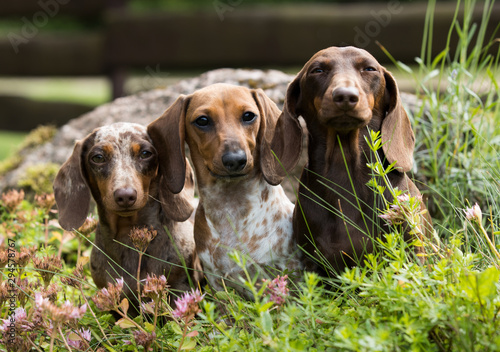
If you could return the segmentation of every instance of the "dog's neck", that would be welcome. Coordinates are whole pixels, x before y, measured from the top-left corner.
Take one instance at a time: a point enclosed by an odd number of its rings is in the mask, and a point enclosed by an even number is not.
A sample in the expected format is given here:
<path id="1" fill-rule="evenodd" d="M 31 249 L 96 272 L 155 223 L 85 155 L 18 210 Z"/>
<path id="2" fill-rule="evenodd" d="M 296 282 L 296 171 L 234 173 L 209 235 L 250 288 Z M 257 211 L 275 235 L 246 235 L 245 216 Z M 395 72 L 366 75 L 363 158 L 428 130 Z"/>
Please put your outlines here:
<path id="1" fill-rule="evenodd" d="M 268 217 L 270 211 L 278 213 L 281 211 L 281 202 L 286 202 L 291 203 L 286 196 L 281 186 L 273 186 L 268 184 L 264 179 L 262 175 L 257 176 L 237 181 L 233 180 L 229 181 L 219 180 L 207 188 L 202 184 L 199 185 L 200 198 L 200 203 L 203 207 L 205 216 L 208 222 L 219 232 L 227 232 L 244 231 L 249 226 L 253 224 L 260 224 L 261 218 Z"/>
<path id="2" fill-rule="evenodd" d="M 246 217 L 248 209 L 250 208 L 253 200 L 251 198 L 259 196 L 266 189 L 270 187 L 263 179 L 252 178 L 237 180 L 217 180 L 213 182 L 208 186 L 199 183 L 200 202 L 205 206 L 205 213 L 208 218 L 216 220 L 218 218 L 225 219 L 228 214 L 235 218 L 241 219 Z"/>
<path id="3" fill-rule="evenodd" d="M 322 176 L 330 178 L 336 178 L 342 173 L 348 172 L 352 175 L 356 175 L 362 173 L 366 174 L 366 154 L 368 150 L 364 136 L 367 134 L 362 130 L 357 129 L 345 132 L 339 132 L 332 128 L 328 128 L 324 126 L 319 125 L 311 127 L 316 130 L 312 133 L 316 138 L 309 138 L 308 157 L 309 157 L 308 168 L 315 170 Z"/>
<path id="4" fill-rule="evenodd" d="M 368 134 L 366 127 L 348 132 L 342 133 L 318 124 L 309 127 L 311 133 L 309 138 L 308 153 L 309 161 L 304 172 L 304 176 L 307 180 L 306 185 L 315 194 L 321 194 L 321 200 L 335 207 L 348 207 L 351 202 L 356 202 L 356 196 L 372 204 L 373 193 L 366 184 L 370 180 L 372 172 L 367 165 L 374 156 L 370 150 L 365 139 Z M 348 204 L 341 205 L 343 199 L 349 199 Z M 313 173 L 307 170 L 314 170 Z"/>

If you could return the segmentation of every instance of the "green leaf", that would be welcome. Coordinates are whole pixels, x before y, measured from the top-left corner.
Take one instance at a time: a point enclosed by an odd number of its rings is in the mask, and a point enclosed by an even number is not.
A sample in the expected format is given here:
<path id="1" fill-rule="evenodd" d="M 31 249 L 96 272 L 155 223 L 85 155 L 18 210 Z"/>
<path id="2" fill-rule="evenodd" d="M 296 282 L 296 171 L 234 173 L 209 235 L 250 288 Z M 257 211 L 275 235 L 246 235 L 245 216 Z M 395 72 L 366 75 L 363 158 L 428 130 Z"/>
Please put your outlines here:
<path id="1" fill-rule="evenodd" d="M 216 292 L 215 293 L 215 297 L 220 300 L 226 301 L 230 301 L 231 299 L 230 295 L 225 291 L 218 291 Z"/>
<path id="2" fill-rule="evenodd" d="M 82 338 L 80 336 L 73 332 L 71 332 L 67 337 L 67 339 L 69 339 L 73 341 L 82 341 Z"/>
<path id="3" fill-rule="evenodd" d="M 144 327 L 147 332 L 151 332 L 155 330 L 155 326 L 152 324 L 148 322 L 145 322 L 144 325 Z"/>
<path id="4" fill-rule="evenodd" d="M 435 68 L 447 54 L 448 53 L 448 49 L 445 49 L 435 57 L 431 65 L 432 68 Z"/>
<path id="5" fill-rule="evenodd" d="M 183 333 L 181 329 L 177 323 L 173 321 L 170 321 L 169 324 L 173 331 L 178 335 L 182 335 Z"/>
<path id="6" fill-rule="evenodd" d="M 50 346 L 50 344 L 48 342 L 44 342 L 40 344 L 40 348 L 41 346 L 44 350 L 48 350 Z"/>
<path id="7" fill-rule="evenodd" d="M 438 76 L 440 71 L 436 69 L 431 71 L 425 76 L 423 80 L 424 82 L 430 80 L 435 77 Z"/>
<path id="8" fill-rule="evenodd" d="M 261 326 L 263 332 L 272 333 L 273 331 L 273 325 L 272 318 L 269 312 L 270 311 L 266 311 L 260 314 Z"/>
<path id="9" fill-rule="evenodd" d="M 183 350 L 194 350 L 192 349 L 196 348 L 196 341 L 193 339 L 186 339 L 180 349 Z"/>
<path id="10" fill-rule="evenodd" d="M 490 300 L 495 297 L 496 297 L 497 293 L 496 283 L 497 283 L 500 277 L 500 271 L 494 267 L 490 267 L 479 273 L 464 273 L 461 277 L 460 282 L 462 290 L 464 291 L 471 300 L 480 300 L 483 304 L 486 300 Z"/>
<path id="11" fill-rule="evenodd" d="M 268 302 L 260 305 L 259 304 L 258 311 L 260 313 L 262 313 L 266 311 L 270 308 L 271 308 L 274 303 L 271 301 Z"/>
<path id="12" fill-rule="evenodd" d="M 154 314 L 154 303 L 152 300 L 151 302 L 144 304 L 143 303 L 143 308 L 145 312 L 150 314 Z"/>
<path id="13" fill-rule="evenodd" d="M 414 73 L 413 72 L 413 70 L 407 65 L 400 61 L 398 61 L 397 64 L 398 68 L 399 68 L 404 71 L 410 74 Z"/>
<path id="14" fill-rule="evenodd" d="M 135 327 L 135 323 L 134 325 L 129 319 L 121 318 L 115 324 L 124 329 L 126 328 L 130 328 Z"/>

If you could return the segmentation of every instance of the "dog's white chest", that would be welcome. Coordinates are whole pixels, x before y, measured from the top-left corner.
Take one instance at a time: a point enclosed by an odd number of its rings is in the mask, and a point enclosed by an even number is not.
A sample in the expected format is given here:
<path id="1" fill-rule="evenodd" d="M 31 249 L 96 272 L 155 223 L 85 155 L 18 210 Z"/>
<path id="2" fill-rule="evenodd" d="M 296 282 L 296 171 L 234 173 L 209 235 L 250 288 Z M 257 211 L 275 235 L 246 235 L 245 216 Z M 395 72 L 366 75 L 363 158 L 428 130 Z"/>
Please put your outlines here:
<path id="1" fill-rule="evenodd" d="M 286 196 L 281 186 L 273 186 L 265 185 L 266 190 L 262 189 L 252 193 L 236 206 L 226 207 L 222 204 L 216 204 L 204 202 L 207 224 L 211 232 L 206 249 L 198 253 L 208 278 L 211 283 L 220 277 L 225 278 L 241 270 L 229 256 L 232 251 L 236 250 L 249 258 L 250 263 L 255 263 L 261 266 L 271 266 L 282 270 L 286 268 L 291 255 L 295 249 L 292 243 L 292 218 L 294 206 Z"/>

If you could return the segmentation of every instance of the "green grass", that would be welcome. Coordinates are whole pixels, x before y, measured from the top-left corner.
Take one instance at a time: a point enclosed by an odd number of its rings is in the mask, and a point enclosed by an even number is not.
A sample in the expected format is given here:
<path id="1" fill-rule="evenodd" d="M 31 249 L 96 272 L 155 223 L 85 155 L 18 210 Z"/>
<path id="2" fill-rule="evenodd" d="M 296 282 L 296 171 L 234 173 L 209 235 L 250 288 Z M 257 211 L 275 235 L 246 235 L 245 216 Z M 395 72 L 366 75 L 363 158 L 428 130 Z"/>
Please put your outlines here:
<path id="1" fill-rule="evenodd" d="M 5 159 L 13 154 L 22 143 L 27 134 L 22 132 L 2 131 L 0 129 L 0 161 Z"/>
<path id="2" fill-rule="evenodd" d="M 17 95 L 36 100 L 46 101 L 67 102 L 85 104 L 91 106 L 97 106 L 110 101 L 111 97 L 111 89 L 109 81 L 105 77 L 87 78 L 76 78 L 72 77 L 66 78 L 61 77 L 57 78 L 17 78 L 0 78 L 0 94 L 11 95 Z"/>
<path id="3" fill-rule="evenodd" d="M 484 33 L 491 9 L 492 1 L 485 2 L 483 17 L 486 19 L 480 24 L 471 24 L 471 11 L 466 11 L 462 27 L 457 24 L 450 30 L 449 38 L 457 31 L 460 40 L 456 52 L 450 52 L 446 47 L 432 59 L 428 48 L 423 45 L 418 71 L 413 70 L 400 62 L 395 62 L 402 70 L 412 75 L 418 88 L 419 97 L 423 100 L 422 110 L 414 117 L 414 129 L 417 139 L 415 158 L 418 166 L 418 175 L 425 180 L 434 199 L 432 211 L 437 223 L 445 227 L 452 221 L 456 208 L 477 202 L 490 206 L 496 203 L 496 195 L 499 189 L 498 177 L 500 168 L 499 148 L 500 124 L 500 106 L 497 101 L 500 91 L 498 83 L 500 50 L 496 40 L 484 37 Z M 496 49 L 497 54 L 492 56 L 485 51 L 491 46 Z M 467 1 L 464 5 L 471 10 L 475 2 Z M 432 37 L 432 26 L 430 22 L 426 32 Z M 428 8 L 432 11 L 435 2 L 430 0 Z M 445 85 L 446 89 L 436 89 L 436 80 L 438 88 Z M 474 43 L 474 38 L 480 38 Z"/>
<path id="4" fill-rule="evenodd" d="M 8 255 L 8 245 L 23 252 L 14 254 L 17 262 L 3 270 L 4 287 L 8 280 L 22 277 L 15 306 L 25 309 L 28 318 L 16 325 L 18 340 L 7 351 L 69 351 L 68 339 L 81 345 L 80 350 L 97 351 L 100 346 L 106 351 L 187 351 L 500 351 L 500 161 L 500 116 L 498 71 L 500 54 L 488 56 L 483 48 L 491 43 L 482 33 L 489 14 L 491 2 L 486 1 L 483 23 L 475 25 L 468 20 L 476 1 L 466 1 L 463 25 L 455 23 L 449 34 L 459 32 L 460 44 L 457 52 L 444 51 L 432 56 L 426 46 L 432 36 L 432 24 L 428 22 L 421 57 L 413 70 L 394 60 L 394 64 L 414 79 L 423 103 L 421 110 L 412 117 L 416 140 L 416 177 L 428 186 L 429 206 L 435 227 L 432 237 L 409 243 L 403 241 L 403 230 L 400 225 L 390 226 L 381 237 L 373 237 L 374 251 L 360 260 L 360 265 L 332 278 L 321 278 L 311 273 L 302 273 L 301 278 L 287 282 L 288 293 L 282 286 L 280 299 L 269 294 L 271 287 L 282 280 L 264 283 L 248 272 L 247 258 L 236 251 L 230 256 L 245 274 L 241 281 L 254 299 L 246 301 L 231 289 L 215 293 L 206 287 L 200 302 L 193 302 L 191 313 L 179 317 L 170 310 L 162 295 L 153 297 L 160 310 L 133 320 L 126 317 L 116 321 L 108 310 L 125 312 L 128 302 L 115 300 L 105 307 L 101 304 L 106 292 L 97 290 L 91 279 L 87 262 L 92 245 L 86 234 L 67 234 L 58 227 L 46 201 L 29 201 L 14 193 L 4 194 L 0 203 L 0 232 L 5 238 L 0 257 Z M 389 199 L 380 214 L 398 210 L 413 234 L 421 234 L 419 199 Z M 373 180 L 370 185 L 376 193 L 379 186 L 389 187 L 382 163 L 375 158 L 372 162 Z M 69 310 L 60 308 L 66 300 L 74 307 L 89 305 L 85 313 L 76 321 L 66 314 Z M 425 249 L 426 261 L 423 266 L 416 258 L 412 249 L 418 245 Z M 10 314 L 5 296 L 0 293 L 0 304 L 4 319 Z M 34 302 L 36 293 L 52 298 L 51 303 Z M 171 318 L 162 325 L 151 324 L 159 314 Z M 373 133 L 369 142 L 372 150 L 377 150 L 377 135 Z M 487 89 L 477 92 L 472 85 L 480 80 Z M 430 0 L 428 18 L 432 18 L 434 2 Z M 470 39 L 479 35 L 479 44 L 475 45 Z M 68 276 L 75 279 L 70 285 L 65 280 Z M 81 332 L 89 330 L 89 341 Z M 481 209 L 471 207 L 476 201 Z M 84 268 L 75 270 L 79 262 Z"/>

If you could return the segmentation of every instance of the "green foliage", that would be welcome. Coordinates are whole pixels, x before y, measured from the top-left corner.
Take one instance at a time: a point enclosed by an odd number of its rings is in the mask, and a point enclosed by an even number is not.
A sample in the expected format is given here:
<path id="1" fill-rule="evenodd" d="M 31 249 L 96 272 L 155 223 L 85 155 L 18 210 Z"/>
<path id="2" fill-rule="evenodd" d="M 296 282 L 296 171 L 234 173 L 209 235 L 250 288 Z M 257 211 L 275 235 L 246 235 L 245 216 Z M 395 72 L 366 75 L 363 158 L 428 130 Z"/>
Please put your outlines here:
<path id="1" fill-rule="evenodd" d="M 151 316 L 115 320 L 108 312 L 99 310 L 90 298 L 96 297 L 96 290 L 90 280 L 88 267 L 83 269 L 81 278 L 76 286 L 68 285 L 65 279 L 75 277 L 74 263 L 58 268 L 48 265 L 48 270 L 55 274 L 49 287 L 54 298 L 52 309 L 61 309 L 66 298 L 75 309 L 87 302 L 89 306 L 80 320 L 59 324 L 64 337 L 78 340 L 77 334 L 70 335 L 71 331 L 90 331 L 89 350 L 96 351 L 99 345 L 111 351 L 142 351 L 139 331 L 157 336 L 151 346 L 153 350 L 243 351 L 472 351 L 500 351 L 500 340 L 498 336 L 500 308 L 499 294 L 500 260 L 492 256 L 467 253 L 463 234 L 458 233 L 445 242 L 434 242 L 435 251 L 429 249 L 427 265 L 420 265 L 414 258 L 412 252 L 413 244 L 403 242 L 401 232 L 392 232 L 377 241 L 374 253 L 366 256 L 364 266 L 349 269 L 340 276 L 338 281 L 327 281 L 325 286 L 316 274 L 306 272 L 300 280 L 288 283 L 291 292 L 282 291 L 284 300 L 278 303 L 269 292 L 270 282 L 259 282 L 247 272 L 247 259 L 237 251 L 231 254 L 236 266 L 240 265 L 246 275 L 240 282 L 252 292 L 253 300 L 245 300 L 233 291 L 213 292 L 207 288 L 197 315 L 182 319 L 175 318 L 163 325 L 153 324 Z M 60 248 L 60 258 L 69 258 L 82 236 L 77 234 L 66 239 L 61 229 L 44 220 L 47 211 L 22 199 L 22 194 L 3 195 L 0 207 L 0 231 L 8 243 L 14 243 L 18 263 L 24 251 L 32 258 L 37 257 L 54 263 L 54 248 Z M 48 294 L 37 279 L 40 265 L 30 261 L 25 267 L 14 266 L 15 270 L 6 267 L 3 271 L 4 286 L 10 275 L 28 280 L 20 283 L 18 293 L 23 289 L 31 298 L 16 301 L 33 320 L 38 305 L 32 300 L 36 293 Z M 19 336 L 47 350 L 62 351 L 67 349 L 59 332 L 54 337 L 42 327 L 50 323 L 50 315 L 45 315 L 43 322 L 35 321 L 33 330 L 18 329 Z M 476 221 L 471 222 L 461 216 L 465 226 L 481 233 L 481 224 Z M 54 245 L 43 248 L 45 231 L 52 233 L 48 241 Z M 162 314 L 172 316 L 165 300 Z M 126 312 L 129 306 L 122 301 L 117 308 Z M 8 312 L 8 306 L 2 303 L 3 316 Z M 31 243 L 38 243 L 42 245 L 28 250 Z M 85 255 L 76 260 L 85 264 Z M 83 253 L 87 253 L 90 246 L 83 247 Z"/>
<path id="2" fill-rule="evenodd" d="M 47 163 L 45 164 L 37 164 L 30 167 L 26 169 L 24 176 L 19 179 L 18 184 L 19 187 L 28 188 L 35 192 L 36 194 L 51 193 L 52 191 L 52 185 L 59 169 L 59 165 L 54 163 Z"/>
<path id="3" fill-rule="evenodd" d="M 57 131 L 56 127 L 52 125 L 46 126 L 40 126 L 30 132 L 22 142 L 20 142 L 16 152 L 5 160 L 0 161 L 0 176 L 13 169 L 20 165 L 23 159 L 23 155 L 24 155 L 30 150 L 51 140 L 54 136 Z M 52 191 L 48 191 L 49 194 Z"/>
<path id="4" fill-rule="evenodd" d="M 351 269 L 341 276 L 342 283 L 341 288 L 347 294 L 357 295 L 358 300 L 342 319 L 342 328 L 335 332 L 346 338 L 342 345 L 350 350 L 405 351 L 409 350 L 426 351 L 450 350 L 457 351 L 482 350 L 496 350 L 500 349 L 495 331 L 499 328 L 497 319 L 500 307 L 498 300 L 498 281 L 500 273 L 498 266 L 480 270 L 469 269 L 469 260 L 464 258 L 459 246 L 463 244 L 455 240 L 455 244 L 445 249 L 445 254 L 428 266 L 421 266 L 414 263 L 390 260 L 388 255 L 379 258 L 382 262 L 375 271 L 368 267 Z M 384 243 L 384 251 L 399 251 L 399 246 L 394 248 L 393 242 L 389 240 Z M 466 330 L 470 335 L 464 336 Z"/>
<path id="5" fill-rule="evenodd" d="M 3 175 L 9 171 L 12 170 L 18 166 L 19 166 L 20 162 L 20 159 L 15 156 L 11 156 L 4 160 L 0 161 L 0 176 Z"/>
<path id="6" fill-rule="evenodd" d="M 500 51 L 497 39 L 485 37 L 486 28 L 493 9 L 494 1 L 485 1 L 481 24 L 472 23 L 472 14 L 479 5 L 477 1 L 465 1 L 463 5 L 463 18 L 459 18 L 458 5 L 453 25 L 450 29 L 446 48 L 433 59 L 431 50 L 433 27 L 431 21 L 427 21 L 426 34 L 423 42 L 421 58 L 417 58 L 418 72 L 399 62 L 394 61 L 399 68 L 414 77 L 419 96 L 422 100 L 420 111 L 413 117 L 414 131 L 417 139 L 415 156 L 418 178 L 429 186 L 428 193 L 431 199 L 430 210 L 434 218 L 445 228 L 453 221 L 456 209 L 465 207 L 468 202 L 494 206 L 500 190 L 499 178 L 500 162 L 499 154 L 500 138 L 500 107 L 498 100 L 500 89 L 498 84 Z M 450 43 L 453 36 L 458 36 L 458 44 L 454 53 L 450 49 Z M 432 16 L 435 2 L 430 0 L 428 17 Z"/>
<path id="7" fill-rule="evenodd" d="M 17 146 L 21 144 L 26 135 L 25 133 L 20 132 L 4 131 L 0 131 L 0 162 L 8 157 L 15 151 Z M 1 170 L 0 173 L 1 175 Z"/>
<path id="8" fill-rule="evenodd" d="M 20 149 L 26 149 L 35 147 L 43 144 L 49 141 L 53 138 L 57 131 L 56 126 L 52 125 L 45 125 L 47 126 L 42 125 L 31 131 L 20 146 Z"/>

